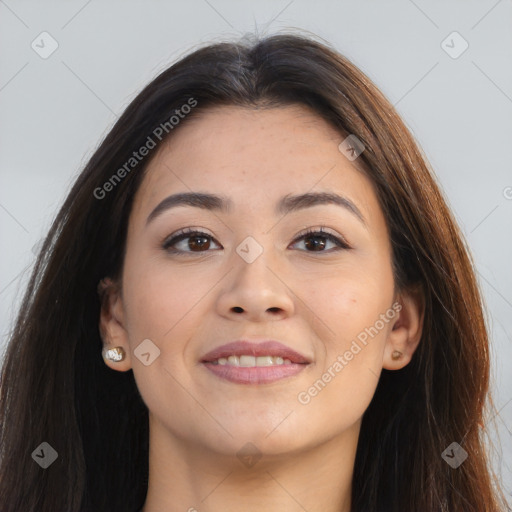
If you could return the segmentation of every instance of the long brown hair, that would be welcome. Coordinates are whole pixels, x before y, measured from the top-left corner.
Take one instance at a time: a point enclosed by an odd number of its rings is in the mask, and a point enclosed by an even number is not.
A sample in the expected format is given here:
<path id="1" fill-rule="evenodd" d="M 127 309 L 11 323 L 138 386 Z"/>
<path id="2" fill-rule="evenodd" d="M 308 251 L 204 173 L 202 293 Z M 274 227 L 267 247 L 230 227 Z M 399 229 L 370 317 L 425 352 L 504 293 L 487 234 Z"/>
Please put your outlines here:
<path id="1" fill-rule="evenodd" d="M 424 335 L 409 365 L 398 371 L 383 370 L 374 396 L 363 417 L 354 469 L 352 496 L 352 512 L 495 512 L 507 506 L 491 469 L 483 440 L 484 411 L 489 407 L 489 341 L 473 265 L 461 235 L 424 156 L 392 105 L 358 68 L 328 45 L 303 36 L 283 34 L 252 41 L 218 43 L 200 48 L 159 74 L 129 105 L 76 180 L 56 218 L 38 256 L 10 338 L 1 374 L 0 415 L 1 434 L 0 501 L 3 512 L 35 512 L 136 511 L 144 504 L 148 475 L 148 411 L 138 392 L 132 372 L 112 372 L 101 359 L 102 343 L 98 329 L 100 306 L 96 285 L 106 275 L 118 280 L 122 269 L 128 219 L 134 196 L 144 176 L 151 155 L 108 187 L 104 186 L 138 148 L 184 104 L 198 102 L 190 116 L 212 106 L 225 105 L 276 107 L 291 104 L 308 105 L 345 135 L 354 134 L 366 147 L 357 160 L 373 183 L 390 230 L 395 280 L 398 288 L 421 287 L 425 303 Z M 30 455 L 44 441 L 57 451 L 58 459 L 44 471 Z M 470 455 L 456 470 L 446 463 L 440 454 L 455 441 Z M 157 146 L 181 127 L 168 128 Z"/>

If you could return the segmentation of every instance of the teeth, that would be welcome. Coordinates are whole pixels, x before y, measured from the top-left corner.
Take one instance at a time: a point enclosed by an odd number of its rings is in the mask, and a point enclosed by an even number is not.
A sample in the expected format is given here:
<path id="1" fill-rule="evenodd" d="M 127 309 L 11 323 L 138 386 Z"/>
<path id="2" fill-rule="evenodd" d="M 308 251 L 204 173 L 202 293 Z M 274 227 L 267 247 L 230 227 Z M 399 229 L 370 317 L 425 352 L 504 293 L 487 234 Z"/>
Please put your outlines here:
<path id="1" fill-rule="evenodd" d="M 246 355 L 236 356 L 232 356 L 219 358 L 218 360 L 212 362 L 213 364 L 237 366 L 242 367 L 259 367 L 288 364 L 292 364 L 291 360 L 280 357 L 276 357 L 268 355 L 264 356 L 258 356 Z"/>
<path id="2" fill-rule="evenodd" d="M 240 366 L 239 361 L 239 357 L 237 356 L 229 356 L 228 358 L 228 362 L 232 365 L 236 366 Z"/>
<path id="3" fill-rule="evenodd" d="M 242 355 L 240 356 L 239 357 L 239 366 L 246 367 L 251 367 L 256 366 L 256 357 L 254 356 L 246 355 Z"/>

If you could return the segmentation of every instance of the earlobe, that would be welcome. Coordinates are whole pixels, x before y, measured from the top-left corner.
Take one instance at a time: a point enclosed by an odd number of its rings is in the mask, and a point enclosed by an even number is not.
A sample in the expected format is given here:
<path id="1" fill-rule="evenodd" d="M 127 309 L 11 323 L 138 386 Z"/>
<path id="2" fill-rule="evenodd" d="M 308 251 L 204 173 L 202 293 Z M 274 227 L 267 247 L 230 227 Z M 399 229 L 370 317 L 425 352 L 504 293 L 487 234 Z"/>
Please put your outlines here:
<path id="1" fill-rule="evenodd" d="M 390 370 L 397 370 L 406 366 L 410 361 L 419 344 L 422 334 L 424 314 L 424 297 L 420 288 L 415 290 L 403 291 L 397 299 L 401 306 L 400 310 L 396 314 L 392 328 L 387 337 L 384 350 L 383 361 L 383 368 Z"/>
<path id="2" fill-rule="evenodd" d="M 101 306 L 100 311 L 99 328 L 103 344 L 102 354 L 105 364 L 111 368 L 118 371 L 128 371 L 131 367 L 128 338 L 124 323 L 124 309 L 121 295 L 119 290 L 119 286 L 113 282 L 109 277 L 101 280 L 98 286 L 98 291 Z"/>

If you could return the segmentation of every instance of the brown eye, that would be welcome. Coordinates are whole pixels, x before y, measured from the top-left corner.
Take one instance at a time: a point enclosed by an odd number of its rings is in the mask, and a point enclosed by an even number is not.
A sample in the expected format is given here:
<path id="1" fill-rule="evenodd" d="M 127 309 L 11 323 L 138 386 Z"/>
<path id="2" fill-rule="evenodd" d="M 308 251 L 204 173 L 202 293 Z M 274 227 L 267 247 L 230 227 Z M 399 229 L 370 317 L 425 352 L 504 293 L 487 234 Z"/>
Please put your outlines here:
<path id="1" fill-rule="evenodd" d="M 294 241 L 294 245 L 299 241 L 304 240 L 305 242 L 306 252 L 331 252 L 343 249 L 349 249 L 351 248 L 345 240 L 325 231 L 321 228 L 318 230 L 310 230 L 303 234 Z M 335 248 L 328 250 L 324 250 L 329 242 L 334 243 Z"/>
<path id="2" fill-rule="evenodd" d="M 180 232 L 168 239 L 163 243 L 162 248 L 168 252 L 175 254 L 198 253 L 210 252 L 211 244 L 214 240 L 212 236 L 206 233 L 188 228 Z M 294 241 L 293 245 L 297 244 L 299 241 L 304 240 L 306 249 L 305 252 L 329 253 L 343 249 L 351 249 L 349 245 L 344 239 L 326 231 L 321 228 L 317 230 L 310 230 L 304 233 Z M 334 247 L 326 249 L 330 242 Z"/>
<path id="3" fill-rule="evenodd" d="M 198 236 L 193 236 L 185 237 L 189 239 L 188 247 L 193 251 L 199 250 L 199 251 L 208 249 L 210 244 L 209 242 L 209 238 L 208 236 L 200 235 L 196 235 Z"/>
<path id="4" fill-rule="evenodd" d="M 323 236 L 313 236 L 304 237 L 305 241 L 305 247 L 314 251 L 324 249 L 327 243 L 327 237 Z"/>
<path id="5" fill-rule="evenodd" d="M 184 253 L 197 252 L 195 253 L 207 252 L 210 248 L 213 238 L 209 235 L 199 231 L 189 230 L 185 230 L 167 240 L 163 243 L 162 248 L 169 252 L 178 254 L 180 253 Z M 182 247 L 176 247 L 180 242 Z M 188 240 L 187 244 L 181 242 Z"/>

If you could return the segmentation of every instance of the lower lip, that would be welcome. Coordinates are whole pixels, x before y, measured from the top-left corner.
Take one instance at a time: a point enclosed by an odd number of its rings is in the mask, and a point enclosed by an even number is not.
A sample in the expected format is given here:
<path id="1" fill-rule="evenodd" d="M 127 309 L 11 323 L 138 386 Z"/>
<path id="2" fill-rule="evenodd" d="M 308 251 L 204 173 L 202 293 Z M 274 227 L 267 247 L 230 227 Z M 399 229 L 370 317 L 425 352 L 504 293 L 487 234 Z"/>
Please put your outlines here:
<path id="1" fill-rule="evenodd" d="M 210 371 L 217 376 L 228 381 L 241 384 L 264 384 L 274 382 L 289 377 L 293 376 L 301 372 L 308 364 L 299 364 L 293 363 L 273 366 L 259 367 L 243 367 L 228 365 L 221 365 L 206 362 L 202 364 Z"/>

